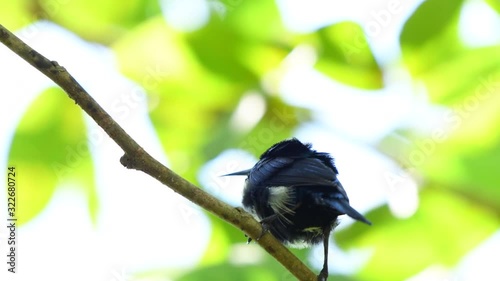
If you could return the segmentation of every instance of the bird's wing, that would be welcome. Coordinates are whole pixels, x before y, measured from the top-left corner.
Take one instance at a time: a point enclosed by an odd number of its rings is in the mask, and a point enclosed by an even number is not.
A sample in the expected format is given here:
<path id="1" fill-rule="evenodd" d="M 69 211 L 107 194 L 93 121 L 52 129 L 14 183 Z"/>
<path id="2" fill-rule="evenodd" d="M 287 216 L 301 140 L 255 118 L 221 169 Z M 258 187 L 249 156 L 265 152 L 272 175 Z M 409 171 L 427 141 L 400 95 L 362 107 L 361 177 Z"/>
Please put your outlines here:
<path id="1" fill-rule="evenodd" d="M 274 158 L 261 163 L 252 169 L 249 179 L 254 184 L 259 184 L 268 187 L 294 187 L 299 188 L 303 187 L 307 189 L 307 192 L 317 192 L 321 195 L 315 196 L 316 200 L 315 204 L 331 208 L 338 211 L 340 213 L 345 214 L 357 220 L 370 224 L 372 224 L 358 212 L 349 205 L 349 201 L 346 193 L 336 176 L 336 172 L 324 164 L 321 160 L 314 158 L 303 158 L 299 159 L 283 158 Z M 308 188 L 316 187 L 312 189 Z"/>
<path id="2" fill-rule="evenodd" d="M 316 185 L 335 186 L 334 182 L 336 179 L 336 172 L 324 164 L 321 160 L 314 158 L 304 158 L 300 159 L 280 158 L 278 157 L 262 163 L 254 168 L 252 172 L 252 176 L 250 180 L 256 183 L 260 183 L 266 186 L 291 186 Z"/>

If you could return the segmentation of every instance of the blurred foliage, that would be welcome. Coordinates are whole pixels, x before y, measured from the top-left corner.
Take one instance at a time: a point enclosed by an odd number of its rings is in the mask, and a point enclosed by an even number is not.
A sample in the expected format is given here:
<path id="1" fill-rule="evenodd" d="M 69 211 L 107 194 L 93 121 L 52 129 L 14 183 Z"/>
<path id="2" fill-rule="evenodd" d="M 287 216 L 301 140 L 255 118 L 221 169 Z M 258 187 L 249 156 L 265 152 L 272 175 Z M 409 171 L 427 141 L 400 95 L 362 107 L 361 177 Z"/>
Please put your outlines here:
<path id="1" fill-rule="evenodd" d="M 349 86 L 364 89 L 384 88 L 384 71 L 375 58 L 361 25 L 351 21 L 336 22 L 308 34 L 297 34 L 284 28 L 278 8 L 273 1 L 210 1 L 211 15 L 207 23 L 195 31 L 183 32 L 176 30 L 165 21 L 157 1 L 36 0 L 11 1 L 1 0 L 0 19 L 7 28 L 18 29 L 38 19 L 48 19 L 61 25 L 87 40 L 109 46 L 115 54 L 121 72 L 144 87 L 154 105 L 149 115 L 174 170 L 194 183 L 201 166 L 226 149 L 233 147 L 245 149 L 257 156 L 271 144 L 290 136 L 299 125 L 311 120 L 311 112 L 289 105 L 279 97 L 280 66 L 293 49 L 300 45 L 312 46 L 317 53 L 316 69 L 330 78 Z M 370 229 L 356 224 L 336 233 L 336 240 L 343 248 L 364 248 L 373 252 L 366 266 L 352 276 L 335 276 L 335 280 L 403 280 L 435 264 L 453 267 L 465 254 L 498 229 L 500 213 L 500 179 L 494 172 L 500 162 L 500 45 L 473 48 L 463 45 L 458 34 L 459 17 L 464 1 L 427 0 L 423 2 L 406 21 L 399 37 L 402 53 L 401 61 L 416 82 L 425 85 L 431 101 L 449 109 L 430 131 L 423 133 L 415 128 L 401 128 L 397 131 L 412 140 L 412 145 L 403 147 L 383 139 L 378 148 L 424 179 L 418 212 L 408 220 L 395 219 L 385 205 L 376 209 L 368 215 L 375 225 Z M 59 89 L 48 89 L 35 100 L 18 126 L 10 151 L 9 162 L 23 167 L 24 180 L 19 196 L 23 205 L 19 210 L 20 223 L 27 223 L 47 205 L 59 181 L 74 181 L 88 196 L 89 210 L 93 217 L 97 216 L 98 200 L 95 191 L 93 166 L 86 144 L 86 132 L 81 113 Z M 267 256 L 257 264 L 240 266 L 229 263 L 232 245 L 246 241 L 243 233 L 209 214 L 213 229 L 212 240 L 199 267 L 174 274 L 181 280 L 293 280 L 281 266 Z M 231 124 L 235 108 L 248 92 L 257 94 L 265 101 L 266 111 L 250 130 L 237 130 Z M 500 8 L 499 1 L 485 1 L 498 12 Z M 308 250 L 295 251 L 306 261 Z M 212 7 L 223 7 L 224 12 Z M 416 162 L 416 153 L 422 161 Z"/>
<path id="2" fill-rule="evenodd" d="M 382 73 L 371 51 L 361 26 L 353 22 L 343 22 L 341 23 L 332 25 L 319 30 L 317 34 L 319 38 L 319 42 L 318 47 L 320 54 L 316 68 L 331 77 L 352 86 L 370 89 L 375 89 L 383 87 Z"/>
<path id="3" fill-rule="evenodd" d="M 495 0 L 487 0 L 485 1 L 498 12 L 500 12 L 500 2 Z"/>
<path id="4" fill-rule="evenodd" d="M 368 248 L 373 251 L 373 255 L 366 267 L 360 272 L 360 279 L 371 280 L 373 276 L 380 274 L 380 269 L 384 267 L 384 280 L 403 280 L 409 276 L 419 273 L 422 269 L 428 267 L 430 262 L 448 266 L 452 266 L 460 261 L 461 257 L 476 246 L 498 228 L 498 218 L 487 208 L 481 206 L 463 196 L 435 187 L 428 186 L 421 193 L 421 200 L 418 212 L 410 218 L 405 220 L 391 220 L 383 219 L 390 216 L 390 212 L 386 207 L 382 207 L 370 214 L 380 225 L 369 231 L 364 231 L 360 226 L 356 225 L 338 234 L 338 240 L 343 246 Z"/>
<path id="5" fill-rule="evenodd" d="M 57 185 L 63 182 L 75 183 L 87 196 L 90 215 L 95 220 L 97 213 L 97 197 L 95 191 L 94 172 L 86 137 L 86 131 L 81 110 L 72 106 L 72 102 L 60 88 L 50 88 L 38 97 L 27 110 L 17 129 L 13 139 L 8 161 L 16 166 L 21 167 L 26 176 L 22 178 L 22 188 L 18 189 L 18 201 L 23 202 L 17 211 L 19 225 L 25 223 L 41 212 L 51 198 Z"/>

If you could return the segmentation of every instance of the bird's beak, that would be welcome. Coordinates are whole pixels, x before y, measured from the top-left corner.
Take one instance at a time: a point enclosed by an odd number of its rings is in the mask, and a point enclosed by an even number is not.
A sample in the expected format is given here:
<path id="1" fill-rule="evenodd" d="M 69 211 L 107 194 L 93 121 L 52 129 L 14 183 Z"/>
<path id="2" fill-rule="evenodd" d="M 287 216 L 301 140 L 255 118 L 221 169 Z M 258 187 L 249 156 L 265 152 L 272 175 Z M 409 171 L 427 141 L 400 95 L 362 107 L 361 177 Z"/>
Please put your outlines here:
<path id="1" fill-rule="evenodd" d="M 252 169 L 246 169 L 248 170 L 244 170 L 228 174 L 222 175 L 223 176 L 245 176 L 249 174 L 251 170 Z"/>

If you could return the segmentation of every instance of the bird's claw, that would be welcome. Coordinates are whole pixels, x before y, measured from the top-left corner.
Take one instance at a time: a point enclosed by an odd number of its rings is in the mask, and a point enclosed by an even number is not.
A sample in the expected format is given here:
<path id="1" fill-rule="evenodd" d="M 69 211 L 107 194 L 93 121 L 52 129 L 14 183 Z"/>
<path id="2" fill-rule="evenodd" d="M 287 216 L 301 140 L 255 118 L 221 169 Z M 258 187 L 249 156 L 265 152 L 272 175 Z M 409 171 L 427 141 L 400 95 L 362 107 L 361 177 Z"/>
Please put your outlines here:
<path id="1" fill-rule="evenodd" d="M 266 232 L 268 232 L 269 229 L 267 224 L 265 222 L 261 222 L 262 229 L 260 234 L 259 235 L 255 240 L 258 241 L 263 237 Z M 245 234 L 246 237 L 248 237 L 247 244 L 251 244 L 250 243 L 253 239 L 247 235 Z"/>
<path id="2" fill-rule="evenodd" d="M 262 222 L 261 221 L 261 225 L 262 229 L 261 232 L 257 238 L 256 237 L 256 241 L 259 241 L 263 236 L 267 231 L 268 233 L 269 228 L 267 224 Z"/>

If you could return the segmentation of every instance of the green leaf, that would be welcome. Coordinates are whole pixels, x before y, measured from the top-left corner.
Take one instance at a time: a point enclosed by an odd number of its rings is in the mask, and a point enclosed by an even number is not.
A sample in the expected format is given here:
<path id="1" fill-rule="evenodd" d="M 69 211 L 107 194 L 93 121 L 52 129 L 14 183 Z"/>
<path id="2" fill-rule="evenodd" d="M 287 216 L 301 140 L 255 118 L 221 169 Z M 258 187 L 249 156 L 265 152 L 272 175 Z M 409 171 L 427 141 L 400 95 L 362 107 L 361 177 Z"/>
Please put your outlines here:
<path id="1" fill-rule="evenodd" d="M 377 89 L 383 87 L 382 72 L 377 63 L 372 53 L 362 29 L 357 23 L 351 22 L 342 22 L 322 29 L 317 32 L 319 39 L 319 59 L 315 67 L 320 71 L 332 78 L 339 81 L 352 86 L 368 89 Z"/>
<path id="2" fill-rule="evenodd" d="M 3 9 L 0 9 L 0 19 L 2 19 L 1 24 L 10 30 L 13 31 L 23 27 L 33 22 L 35 19 L 30 12 L 26 7 L 29 6 L 32 1 L 26 0 L 11 1 L 7 0 L 0 0 L 0 5 Z"/>
<path id="3" fill-rule="evenodd" d="M 434 101 L 450 106 L 450 110 L 444 112 L 431 129 L 430 134 L 414 138 L 414 144 L 407 155 L 418 154 L 422 159 L 421 163 L 407 163 L 411 167 L 418 168 L 428 179 L 494 204 L 500 209 L 500 199 L 498 186 L 499 180 L 498 176 L 494 173 L 496 163 L 500 162 L 500 96 L 496 94 L 500 89 L 500 70 L 498 66 L 500 62 L 500 46 L 494 46 L 466 51 L 456 58 L 438 65 L 422 76 L 431 97 Z"/>
<path id="4" fill-rule="evenodd" d="M 40 0 L 39 5 L 40 13 L 42 17 L 53 21 L 73 31 L 83 37 L 90 40 L 105 43 L 110 43 L 126 33 L 128 28 L 150 16 L 152 12 L 158 13 L 159 9 L 157 5 L 153 6 L 150 0 L 146 1 L 138 0 L 123 1 L 113 0 L 106 1 L 92 0 L 74 0 L 70 1 L 48 0 Z"/>
<path id="5" fill-rule="evenodd" d="M 464 0 L 441 1 L 439 0 L 429 0 L 423 2 L 412 15 L 404 25 L 400 38 L 404 61 L 414 75 L 425 71 L 442 62 L 448 60 L 458 52 L 461 52 L 463 48 L 458 36 L 458 21 L 460 9 Z"/>
<path id="6" fill-rule="evenodd" d="M 238 35 L 239 47 L 238 53 L 235 59 L 239 61 L 247 68 L 259 77 L 261 77 L 279 66 L 285 57 L 293 49 L 293 34 L 283 26 L 278 8 L 275 1 L 257 0 L 252 1 L 224 1 L 228 10 L 226 15 L 221 23 L 223 28 L 234 31 Z M 259 15 L 259 20 L 255 21 L 255 15 Z"/>
<path id="7" fill-rule="evenodd" d="M 454 266 L 467 253 L 497 230 L 499 221 L 495 214 L 482 206 L 470 201 L 466 198 L 450 192 L 429 187 L 420 193 L 421 201 L 417 213 L 410 218 L 405 220 L 390 219 L 391 215 L 386 207 L 374 211 L 376 217 L 386 217 L 386 220 L 373 220 L 374 224 L 369 231 L 361 233 L 351 233 L 350 228 L 338 234 L 339 240 L 345 245 L 366 248 L 373 251 L 373 255 L 367 265 L 358 275 L 362 280 L 403 280 L 415 274 L 432 265 L 438 264 L 446 266 Z"/>
<path id="8" fill-rule="evenodd" d="M 412 15 L 405 24 L 400 38 L 402 45 L 421 46 L 427 43 L 440 35 L 445 29 L 449 27 L 456 18 L 464 1 L 465 0 L 452 0 L 448 1 L 432 0 L 423 1 L 423 2 Z"/>
<path id="9" fill-rule="evenodd" d="M 478 94 L 478 91 L 482 91 L 485 86 L 496 87 L 491 80 L 491 76 L 498 72 L 500 63 L 500 46 L 479 48 L 460 52 L 446 60 L 442 61 L 426 72 L 420 75 L 427 88 L 430 97 L 434 102 L 451 105 L 460 103 L 469 96 L 472 97 Z"/>
<path id="10" fill-rule="evenodd" d="M 206 26 L 196 31 L 186 35 L 186 39 L 200 63 L 211 72 L 219 75 L 230 81 L 254 87 L 259 83 L 260 76 L 279 65 L 282 60 L 291 49 L 290 42 L 290 34 L 284 27 L 279 19 L 279 12 L 274 1 L 255 0 L 257 1 L 227 1 L 223 4 L 226 11 L 223 16 L 213 15 Z M 255 18 L 256 14 L 260 15 L 256 22 Z"/>
<path id="11" fill-rule="evenodd" d="M 51 88 L 40 95 L 30 106 L 18 126 L 14 136 L 10 150 L 8 163 L 15 166 L 19 174 L 19 186 L 18 193 L 20 205 L 18 211 L 19 223 L 24 224 L 40 213 L 50 200 L 55 190 L 56 186 L 64 182 L 74 181 L 82 188 L 89 198 L 89 209 L 94 220 L 97 210 L 97 200 L 93 178 L 93 168 L 85 133 L 85 127 L 80 109 L 76 107 L 62 90 L 58 88 Z"/>
<path id="12" fill-rule="evenodd" d="M 231 81 L 247 84 L 258 84 L 258 78 L 240 61 L 241 51 L 244 44 L 245 38 L 238 33 L 231 29 L 222 21 L 214 17 L 212 17 L 209 23 L 203 28 L 195 32 L 188 34 L 186 38 L 187 42 L 190 46 L 196 56 L 198 61 L 211 72 L 219 75 Z"/>
<path id="13" fill-rule="evenodd" d="M 122 72 L 139 83 L 149 92 L 153 92 L 158 91 L 160 84 L 166 80 L 178 80 L 187 81 L 193 75 L 197 75 L 201 71 L 195 58 L 182 36 L 169 27 L 161 16 L 158 16 L 141 23 L 127 33 L 127 35 L 122 37 L 113 44 L 112 48 L 116 55 L 119 66 Z"/>
<path id="14" fill-rule="evenodd" d="M 486 4 L 487 2 L 491 7 L 497 11 L 497 13 L 500 13 L 500 2 L 496 0 L 486 0 Z"/>
<path id="15" fill-rule="evenodd" d="M 468 110 L 467 105 L 463 105 L 448 113 L 448 119 L 453 130 L 446 141 L 432 143 L 432 150 L 422 165 L 421 169 L 428 179 L 442 184 L 494 205 L 500 210 L 500 191 L 498 187 L 499 177 L 495 171 L 500 160 L 500 99 L 498 95 L 493 95 L 486 100 L 479 103 L 474 110 Z"/>

